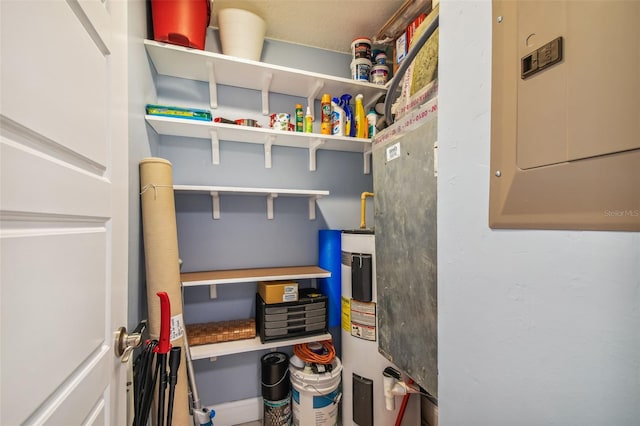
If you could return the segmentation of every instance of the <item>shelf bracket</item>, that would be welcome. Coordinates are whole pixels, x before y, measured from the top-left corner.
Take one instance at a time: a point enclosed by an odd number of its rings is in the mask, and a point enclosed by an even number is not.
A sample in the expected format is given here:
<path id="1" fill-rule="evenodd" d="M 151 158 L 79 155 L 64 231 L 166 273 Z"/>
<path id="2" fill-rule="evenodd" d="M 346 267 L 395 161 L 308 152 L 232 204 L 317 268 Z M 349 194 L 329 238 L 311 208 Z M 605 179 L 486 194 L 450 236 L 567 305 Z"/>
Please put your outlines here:
<path id="1" fill-rule="evenodd" d="M 363 153 L 364 169 L 364 174 L 370 174 L 371 172 L 371 164 L 372 150 L 368 150 Z"/>
<path id="2" fill-rule="evenodd" d="M 217 299 L 217 284 L 211 284 L 209 287 L 209 295 L 210 299 Z"/>
<path id="3" fill-rule="evenodd" d="M 218 105 L 217 98 L 217 87 L 215 75 L 215 71 L 213 62 L 207 62 L 206 64 L 209 77 L 209 85 L 210 105 L 212 109 L 217 109 Z"/>
<path id="4" fill-rule="evenodd" d="M 211 148 L 212 160 L 212 164 L 216 165 L 220 165 L 219 146 L 219 141 L 218 134 L 216 129 L 212 129 L 210 132 L 211 140 Z"/>
<path id="5" fill-rule="evenodd" d="M 217 191 L 211 191 L 210 194 L 212 198 L 213 212 L 213 219 L 219 219 L 220 217 L 220 199 L 219 192 Z"/>
<path id="6" fill-rule="evenodd" d="M 273 205 L 273 200 L 278 197 L 278 193 L 272 193 L 267 195 L 267 219 L 271 220 L 274 218 Z"/>
<path id="7" fill-rule="evenodd" d="M 315 220 L 316 218 L 316 204 L 317 200 L 321 197 L 317 196 L 312 196 L 310 197 L 309 198 L 309 220 Z"/>
<path id="8" fill-rule="evenodd" d="M 264 145 L 265 164 L 265 168 L 272 168 L 272 157 L 271 153 L 272 146 L 275 141 L 276 137 L 275 135 L 268 135 Z"/>
<path id="9" fill-rule="evenodd" d="M 325 141 L 322 139 L 316 139 L 310 143 L 309 150 L 309 170 L 312 171 L 316 171 L 316 154 L 319 147 L 324 144 Z"/>
<path id="10" fill-rule="evenodd" d="M 265 73 L 262 83 L 262 111 L 263 115 L 269 115 L 269 92 L 273 76 L 272 73 Z"/>
<path id="11" fill-rule="evenodd" d="M 325 84 L 321 81 L 316 81 L 316 83 L 312 89 L 307 99 L 307 105 L 309 106 L 311 115 L 314 116 L 314 112 L 315 100 L 318 96 L 320 92 L 323 88 Z"/>

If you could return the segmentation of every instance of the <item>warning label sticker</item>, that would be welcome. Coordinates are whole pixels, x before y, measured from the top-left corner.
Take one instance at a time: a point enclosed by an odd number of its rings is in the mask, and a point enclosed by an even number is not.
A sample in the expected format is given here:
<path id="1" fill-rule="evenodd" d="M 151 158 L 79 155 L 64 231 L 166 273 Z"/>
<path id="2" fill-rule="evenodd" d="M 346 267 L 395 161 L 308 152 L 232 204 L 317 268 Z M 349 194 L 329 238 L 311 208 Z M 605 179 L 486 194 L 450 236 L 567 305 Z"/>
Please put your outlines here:
<path id="1" fill-rule="evenodd" d="M 363 302 L 352 299 L 350 302 L 350 316 L 351 324 L 350 331 L 352 336 L 372 341 L 376 341 L 376 303 L 372 302 Z"/>
<path id="2" fill-rule="evenodd" d="M 341 298 L 342 302 L 342 307 L 341 311 L 342 315 L 342 320 L 341 324 L 344 331 L 349 333 L 351 331 L 350 308 L 350 299 L 346 298 L 347 297 L 343 297 Z"/>
<path id="3" fill-rule="evenodd" d="M 184 333 L 184 323 L 182 314 L 178 314 L 172 317 L 171 316 L 170 333 L 170 341 L 172 341 L 183 337 Z"/>

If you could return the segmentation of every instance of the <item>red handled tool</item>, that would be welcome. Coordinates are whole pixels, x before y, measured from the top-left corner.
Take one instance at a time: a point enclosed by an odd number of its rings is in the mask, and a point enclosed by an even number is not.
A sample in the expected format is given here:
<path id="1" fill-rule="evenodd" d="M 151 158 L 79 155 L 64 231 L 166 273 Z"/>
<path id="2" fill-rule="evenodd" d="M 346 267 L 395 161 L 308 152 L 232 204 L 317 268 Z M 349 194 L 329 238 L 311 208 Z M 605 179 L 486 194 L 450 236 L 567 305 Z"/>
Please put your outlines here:
<path id="1" fill-rule="evenodd" d="M 172 348 L 170 336 L 171 332 L 171 314 L 170 301 L 166 291 L 156 293 L 160 300 L 160 331 L 158 339 L 147 341 L 143 350 L 134 362 L 134 378 L 135 414 L 133 426 L 146 426 L 156 383 L 158 384 L 157 426 L 165 426 L 165 395 L 167 386 L 170 386 L 167 412 L 166 425 L 170 426 L 172 420 L 174 395 L 180 361 L 181 347 Z M 170 373 L 167 372 L 167 353 L 169 361 Z M 155 357 L 155 368 L 152 375 L 152 367 Z"/>
<path id="2" fill-rule="evenodd" d="M 167 353 L 171 350 L 170 335 L 170 317 L 171 313 L 169 297 L 166 292 L 158 292 L 157 294 L 160 299 L 160 309 L 161 313 L 160 332 L 158 343 L 154 351 L 157 355 L 157 362 L 156 367 L 160 369 L 160 381 L 158 387 L 158 397 L 157 426 L 163 426 L 164 420 L 165 393 L 168 382 L 167 365 Z"/>

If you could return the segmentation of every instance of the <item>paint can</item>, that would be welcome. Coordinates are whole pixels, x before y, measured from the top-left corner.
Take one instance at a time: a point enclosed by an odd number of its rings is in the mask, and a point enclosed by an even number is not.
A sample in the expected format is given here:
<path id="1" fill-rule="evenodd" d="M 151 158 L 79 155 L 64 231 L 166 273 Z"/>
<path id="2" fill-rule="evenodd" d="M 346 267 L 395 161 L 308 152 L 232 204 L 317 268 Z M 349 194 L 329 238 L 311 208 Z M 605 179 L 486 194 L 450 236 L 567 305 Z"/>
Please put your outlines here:
<path id="1" fill-rule="evenodd" d="M 342 394 L 340 389 L 342 365 L 338 357 L 335 357 L 331 364 L 331 370 L 320 373 L 297 368 L 291 363 L 289 369 L 292 391 L 292 402 L 293 426 L 333 426 L 337 424 L 339 404 Z"/>
<path id="2" fill-rule="evenodd" d="M 261 359 L 261 384 L 264 407 L 263 412 L 263 425 L 268 426 L 290 426 L 292 414 L 291 407 L 291 388 L 288 371 L 289 359 L 287 354 L 280 352 L 273 352 L 264 355 Z"/>
<path id="3" fill-rule="evenodd" d="M 375 65 L 386 65 L 387 57 L 386 53 L 384 52 L 378 51 L 380 52 L 377 52 L 374 58 L 374 61 Z"/>
<path id="4" fill-rule="evenodd" d="M 352 79 L 360 81 L 369 81 L 371 68 L 373 63 L 368 59 L 364 58 L 360 58 L 358 59 L 354 59 L 351 63 Z"/>
<path id="5" fill-rule="evenodd" d="M 371 69 L 371 83 L 383 85 L 387 83 L 389 71 L 389 67 L 385 65 L 374 65 Z"/>
<path id="6" fill-rule="evenodd" d="M 371 43 L 371 39 L 366 37 L 360 37 L 353 40 L 351 46 L 352 51 L 354 59 L 366 59 L 371 60 L 371 49 L 372 45 Z"/>

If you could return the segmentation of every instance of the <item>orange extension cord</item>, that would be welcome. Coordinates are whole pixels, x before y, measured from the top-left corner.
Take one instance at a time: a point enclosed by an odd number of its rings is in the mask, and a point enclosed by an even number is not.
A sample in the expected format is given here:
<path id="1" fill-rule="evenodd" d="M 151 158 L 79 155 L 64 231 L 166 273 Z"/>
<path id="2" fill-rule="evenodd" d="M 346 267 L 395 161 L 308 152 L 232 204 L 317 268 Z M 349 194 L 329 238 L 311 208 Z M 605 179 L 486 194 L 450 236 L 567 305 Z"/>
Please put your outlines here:
<path id="1" fill-rule="evenodd" d="M 336 355 L 335 349 L 332 343 L 332 340 L 325 340 L 318 343 L 322 344 L 325 349 L 326 353 L 321 355 L 315 353 L 309 349 L 308 344 L 296 344 L 294 347 L 294 354 L 303 361 L 308 363 L 325 364 L 329 364 L 332 362 Z"/>

